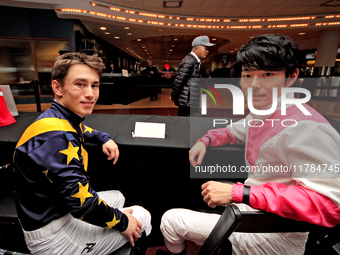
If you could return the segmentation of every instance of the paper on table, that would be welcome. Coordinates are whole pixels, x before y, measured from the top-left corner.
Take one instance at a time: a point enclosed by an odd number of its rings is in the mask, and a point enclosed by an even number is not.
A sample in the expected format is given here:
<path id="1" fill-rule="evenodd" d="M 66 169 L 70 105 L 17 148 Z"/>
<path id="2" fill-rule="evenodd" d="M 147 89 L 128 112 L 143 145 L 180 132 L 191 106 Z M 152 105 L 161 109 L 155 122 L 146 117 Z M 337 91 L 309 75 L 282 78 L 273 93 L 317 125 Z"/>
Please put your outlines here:
<path id="1" fill-rule="evenodd" d="M 133 139 L 134 137 L 153 138 L 165 138 L 165 129 L 166 125 L 165 123 L 161 123 L 141 122 L 136 122 L 135 125 L 135 129 L 132 135 L 133 135 Z"/>

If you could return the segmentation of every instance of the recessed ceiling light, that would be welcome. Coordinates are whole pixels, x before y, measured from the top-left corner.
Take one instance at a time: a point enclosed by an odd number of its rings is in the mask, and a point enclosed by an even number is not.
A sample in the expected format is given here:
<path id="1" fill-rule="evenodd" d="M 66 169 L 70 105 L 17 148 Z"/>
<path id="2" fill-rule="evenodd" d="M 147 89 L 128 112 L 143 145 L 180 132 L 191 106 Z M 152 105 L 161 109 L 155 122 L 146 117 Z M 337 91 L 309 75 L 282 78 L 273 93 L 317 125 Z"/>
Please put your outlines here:
<path id="1" fill-rule="evenodd" d="M 113 37 L 116 39 L 120 39 L 121 38 L 117 36 Z"/>
<path id="2" fill-rule="evenodd" d="M 109 35 L 111 33 L 109 32 L 105 32 L 105 34 Z"/>
<path id="3" fill-rule="evenodd" d="M 133 34 L 131 33 L 127 33 L 128 36 L 129 34 L 129 36 Z"/>
<path id="4" fill-rule="evenodd" d="M 137 41 L 141 41 L 141 39 L 137 39 Z"/>
<path id="5" fill-rule="evenodd" d="M 172 45 L 172 47 L 175 47 L 175 45 Z"/>
<path id="6" fill-rule="evenodd" d="M 174 41 L 178 41 L 177 37 L 176 39 L 175 37 Z"/>
<path id="7" fill-rule="evenodd" d="M 145 46 L 142 46 L 142 48 L 145 48 Z"/>
<path id="8" fill-rule="evenodd" d="M 172 51 L 172 49 L 168 50 L 171 51 Z"/>
<path id="9" fill-rule="evenodd" d="M 299 35 L 305 35 L 305 33 L 303 32 L 301 33 L 297 34 Z"/>
<path id="10" fill-rule="evenodd" d="M 212 41 L 218 40 L 216 38 L 212 38 Z"/>
<path id="11" fill-rule="evenodd" d="M 101 30 L 106 30 L 108 28 L 104 27 L 100 27 Z"/>
<path id="12" fill-rule="evenodd" d="M 124 27 L 124 29 L 129 30 L 127 29 L 131 29 L 128 27 Z"/>

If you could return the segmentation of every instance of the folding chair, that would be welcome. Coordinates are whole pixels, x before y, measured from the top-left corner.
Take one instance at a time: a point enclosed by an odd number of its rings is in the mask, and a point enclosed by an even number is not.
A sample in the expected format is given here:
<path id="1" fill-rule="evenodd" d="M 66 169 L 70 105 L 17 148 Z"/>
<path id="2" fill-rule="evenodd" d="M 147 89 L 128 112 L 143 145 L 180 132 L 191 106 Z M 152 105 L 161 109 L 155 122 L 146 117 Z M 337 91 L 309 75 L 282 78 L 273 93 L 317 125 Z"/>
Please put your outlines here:
<path id="1" fill-rule="evenodd" d="M 310 248 L 306 247 L 306 251 L 305 254 L 340 254 L 340 224 L 333 228 L 322 227 L 305 222 L 284 218 L 271 213 L 251 211 L 241 212 L 236 205 L 230 205 L 225 208 L 219 220 L 198 253 L 198 255 L 214 255 L 218 253 L 226 255 L 232 254 L 232 246 L 228 238 L 233 232 L 256 233 L 269 233 L 292 232 L 310 232 L 309 238 L 307 245 L 313 246 Z"/>

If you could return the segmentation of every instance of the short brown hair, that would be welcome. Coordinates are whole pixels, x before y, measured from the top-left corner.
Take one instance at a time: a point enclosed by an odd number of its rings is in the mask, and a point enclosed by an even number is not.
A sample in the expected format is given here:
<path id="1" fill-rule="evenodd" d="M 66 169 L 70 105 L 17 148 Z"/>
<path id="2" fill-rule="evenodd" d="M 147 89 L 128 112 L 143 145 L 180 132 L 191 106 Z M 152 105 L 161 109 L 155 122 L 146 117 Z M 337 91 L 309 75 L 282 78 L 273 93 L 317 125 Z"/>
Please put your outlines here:
<path id="1" fill-rule="evenodd" d="M 68 72 L 69 68 L 74 65 L 79 64 L 83 64 L 88 66 L 95 70 L 99 77 L 101 76 L 103 68 L 103 62 L 102 60 L 97 54 L 93 55 L 87 55 L 83 53 L 66 53 L 56 58 L 52 68 L 52 70 L 51 81 L 56 80 L 63 85 L 63 81 Z"/>

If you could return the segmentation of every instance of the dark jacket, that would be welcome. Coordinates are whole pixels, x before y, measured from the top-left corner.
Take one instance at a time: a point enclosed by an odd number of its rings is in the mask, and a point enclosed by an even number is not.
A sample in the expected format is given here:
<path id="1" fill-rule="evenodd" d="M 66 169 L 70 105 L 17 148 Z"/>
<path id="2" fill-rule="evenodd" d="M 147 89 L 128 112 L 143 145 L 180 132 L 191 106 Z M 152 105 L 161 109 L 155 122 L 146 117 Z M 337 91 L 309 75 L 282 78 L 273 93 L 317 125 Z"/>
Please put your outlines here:
<path id="1" fill-rule="evenodd" d="M 182 107 L 194 107 L 199 108 L 199 99 L 200 91 L 196 82 L 194 82 L 198 80 L 194 78 L 199 78 L 199 63 L 195 57 L 190 52 L 181 62 L 178 68 L 175 79 L 173 83 L 172 92 L 171 97 L 177 106 Z"/>
<path id="2" fill-rule="evenodd" d="M 27 231 L 38 229 L 57 219 L 69 213 L 78 218 L 95 225 L 124 231 L 128 225 L 128 218 L 118 209 L 108 206 L 91 187 L 87 174 L 88 160 L 85 141 L 101 145 L 111 139 L 107 133 L 94 130 L 82 123 L 83 119 L 68 109 L 53 101 L 51 108 L 45 111 L 25 132 L 17 144 L 14 160 L 15 166 L 15 182 L 17 201 L 17 211 L 23 228 Z"/>

